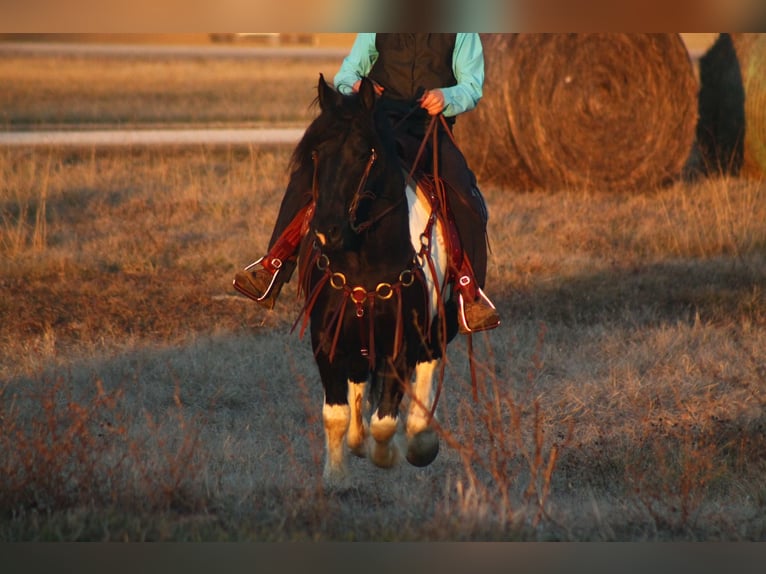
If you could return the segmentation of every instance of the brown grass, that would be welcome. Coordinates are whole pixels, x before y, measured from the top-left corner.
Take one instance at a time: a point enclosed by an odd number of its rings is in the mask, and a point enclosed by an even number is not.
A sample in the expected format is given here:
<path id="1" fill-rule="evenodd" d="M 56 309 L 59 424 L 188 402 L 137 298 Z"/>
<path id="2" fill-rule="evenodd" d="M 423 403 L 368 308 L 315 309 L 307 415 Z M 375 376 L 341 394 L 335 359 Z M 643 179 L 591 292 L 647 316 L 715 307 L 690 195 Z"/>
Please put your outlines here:
<path id="1" fill-rule="evenodd" d="M 766 537 L 764 476 L 766 407 L 765 192 L 761 183 L 716 179 L 621 194 L 598 189 L 509 195 L 503 187 L 483 187 L 491 210 L 489 292 L 501 311 L 503 326 L 475 340 L 480 365 L 478 402 L 473 402 L 464 340 L 452 344 L 439 411 L 443 450 L 431 467 L 378 470 L 362 459 L 350 460 L 352 480 L 347 488 L 327 492 L 322 484 L 321 391 L 308 343 L 288 331 L 298 309 L 294 284 L 289 284 L 274 312 L 266 313 L 234 293 L 229 284 L 235 270 L 255 258 L 266 243 L 285 182 L 289 148 L 190 148 L 170 149 L 0 150 L 0 443 L 0 539 L 11 540 L 762 540 Z"/>
<path id="2" fill-rule="evenodd" d="M 290 58 L 266 59 L 231 59 L 210 57 L 167 59 L 147 57 L 41 57 L 9 56 L 0 59 L 0 74 L 4 87 L 0 94 L 0 127 L 7 129 L 39 129 L 63 124 L 76 127 L 177 126 L 196 124 L 245 126 L 262 124 L 305 125 L 312 115 L 309 105 L 314 96 L 318 75 L 322 71 L 331 79 L 340 64 L 334 59 L 302 61 Z"/>

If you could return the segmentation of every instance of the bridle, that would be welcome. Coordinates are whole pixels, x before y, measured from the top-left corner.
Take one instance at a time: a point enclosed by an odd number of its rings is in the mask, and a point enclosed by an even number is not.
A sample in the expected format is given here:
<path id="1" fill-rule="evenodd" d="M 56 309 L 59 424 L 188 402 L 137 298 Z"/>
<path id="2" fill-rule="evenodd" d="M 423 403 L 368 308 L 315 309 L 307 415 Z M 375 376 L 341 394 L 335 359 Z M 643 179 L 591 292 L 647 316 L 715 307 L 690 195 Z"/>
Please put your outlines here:
<path id="1" fill-rule="evenodd" d="M 401 197 L 388 207 L 375 215 L 375 216 L 361 223 L 357 223 L 357 213 L 360 203 L 364 199 L 375 199 L 379 196 L 366 188 L 373 167 L 378 157 L 376 149 L 374 147 L 370 149 L 370 154 L 366 164 L 348 208 L 348 214 L 349 226 L 355 234 L 360 234 L 368 229 L 375 223 L 391 212 L 404 200 L 404 196 Z M 319 194 L 319 184 L 318 180 L 319 166 L 319 154 L 317 150 L 312 151 L 312 158 L 314 166 L 312 189 L 314 204 L 316 204 Z"/>
<path id="2" fill-rule="evenodd" d="M 358 234 L 371 225 L 370 221 L 361 224 L 357 224 L 357 211 L 361 200 L 365 198 L 376 198 L 374 193 L 365 189 L 372 168 L 377 158 L 377 153 L 375 148 L 371 148 L 370 154 L 363 173 L 351 202 L 348 210 L 349 224 L 352 230 Z"/>

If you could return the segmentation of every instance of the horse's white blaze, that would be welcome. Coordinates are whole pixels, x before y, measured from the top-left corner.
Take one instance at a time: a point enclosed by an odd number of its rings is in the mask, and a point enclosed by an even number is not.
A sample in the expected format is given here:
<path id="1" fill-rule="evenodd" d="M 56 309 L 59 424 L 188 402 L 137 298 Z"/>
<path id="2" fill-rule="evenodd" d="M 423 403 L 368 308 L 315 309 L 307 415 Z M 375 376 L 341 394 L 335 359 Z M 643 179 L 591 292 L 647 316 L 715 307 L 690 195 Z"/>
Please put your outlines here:
<path id="1" fill-rule="evenodd" d="M 434 374 L 440 360 L 433 360 L 428 362 L 418 363 L 415 370 L 415 380 L 412 389 L 412 399 L 409 406 L 406 428 L 407 436 L 410 437 L 426 429 L 429 421 L 429 414 L 432 407 L 435 396 Z"/>
<path id="2" fill-rule="evenodd" d="M 350 419 L 347 436 L 347 444 L 350 450 L 356 455 L 361 456 L 365 456 L 364 445 L 366 433 L 364 423 L 364 414 L 365 408 L 364 404 L 366 383 L 355 383 L 349 380 L 348 383 L 348 403 L 350 407 Z"/>
<path id="3" fill-rule="evenodd" d="M 437 289 L 441 290 L 445 280 L 447 265 L 447 252 L 441 224 L 437 222 L 432 228 L 430 256 L 433 262 L 437 277 L 435 282 L 428 264 L 424 261 L 420 262 L 424 272 L 428 287 L 431 318 L 435 317 L 437 312 Z M 422 245 L 421 236 L 426 229 L 431 212 L 431 206 L 424 192 L 414 184 L 411 178 L 407 178 L 406 193 L 410 217 L 409 221 L 411 241 L 416 253 L 420 253 Z"/>
<path id="4" fill-rule="evenodd" d="M 346 471 L 345 460 L 344 438 L 348 430 L 350 417 L 350 407 L 346 405 L 329 405 L 325 403 L 323 407 L 323 418 L 326 442 L 326 458 L 324 472 L 325 479 L 330 481 L 342 478 Z"/>

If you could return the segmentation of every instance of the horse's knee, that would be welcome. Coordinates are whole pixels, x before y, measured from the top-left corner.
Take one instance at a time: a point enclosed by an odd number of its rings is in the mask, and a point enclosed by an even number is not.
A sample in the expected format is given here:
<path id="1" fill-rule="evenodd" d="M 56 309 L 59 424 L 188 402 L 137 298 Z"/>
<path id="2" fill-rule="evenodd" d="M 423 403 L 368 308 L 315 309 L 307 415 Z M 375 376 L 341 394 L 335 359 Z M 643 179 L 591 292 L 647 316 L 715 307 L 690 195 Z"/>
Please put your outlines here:
<path id="1" fill-rule="evenodd" d="M 323 418 L 326 442 L 326 455 L 324 471 L 324 479 L 329 482 L 336 482 L 344 477 L 346 473 L 346 468 L 344 450 L 344 439 L 349 425 L 350 415 L 350 409 L 348 405 L 329 405 L 325 403 L 323 410 Z"/>
<path id="2" fill-rule="evenodd" d="M 377 411 L 371 419 L 370 426 L 370 434 L 374 440 L 371 446 L 370 458 L 377 467 L 389 468 L 397 462 L 398 458 L 394 442 L 392 440 L 397 430 L 398 419 L 390 415 L 379 418 Z"/>

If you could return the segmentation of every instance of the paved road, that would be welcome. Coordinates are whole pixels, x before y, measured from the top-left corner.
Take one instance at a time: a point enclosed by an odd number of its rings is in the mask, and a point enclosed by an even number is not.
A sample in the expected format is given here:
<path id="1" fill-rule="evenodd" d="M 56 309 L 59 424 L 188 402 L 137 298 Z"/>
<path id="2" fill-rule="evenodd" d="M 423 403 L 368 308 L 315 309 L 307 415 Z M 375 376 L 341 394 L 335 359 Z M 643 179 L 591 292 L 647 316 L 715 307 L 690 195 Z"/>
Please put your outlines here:
<path id="1" fill-rule="evenodd" d="M 296 143 L 303 134 L 304 129 L 294 128 L 283 129 L 172 129 L 65 131 L 0 132 L 0 146 L 107 146 L 230 144 L 246 145 L 251 144 L 269 144 Z"/>

